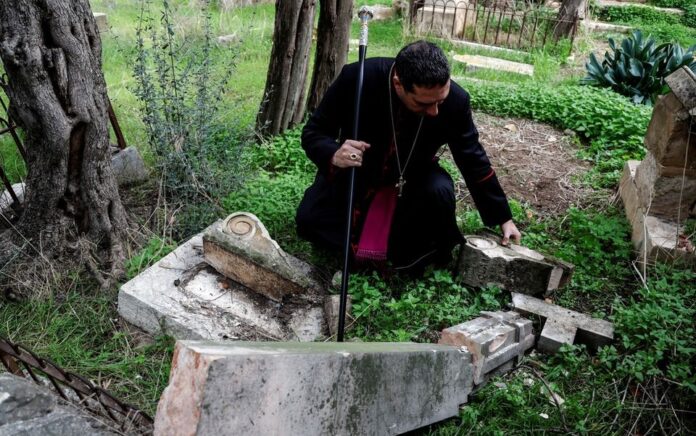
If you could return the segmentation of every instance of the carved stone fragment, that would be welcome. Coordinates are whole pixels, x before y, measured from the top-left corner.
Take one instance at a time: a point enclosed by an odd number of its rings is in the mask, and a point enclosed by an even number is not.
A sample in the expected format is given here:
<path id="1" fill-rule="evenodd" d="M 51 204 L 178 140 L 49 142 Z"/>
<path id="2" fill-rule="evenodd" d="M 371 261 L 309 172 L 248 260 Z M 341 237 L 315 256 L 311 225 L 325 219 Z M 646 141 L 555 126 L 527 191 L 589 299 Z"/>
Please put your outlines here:
<path id="1" fill-rule="evenodd" d="M 479 385 L 484 383 L 492 376 L 513 368 L 518 365 L 525 352 L 534 346 L 534 336 L 532 332 L 532 322 L 521 317 L 517 312 L 481 312 L 481 317 L 472 320 L 446 329 L 441 332 L 440 344 L 466 347 L 472 354 L 472 361 L 474 368 L 474 384 Z"/>
<path id="2" fill-rule="evenodd" d="M 313 268 L 306 263 L 284 252 L 270 236 L 265 227 L 255 215 L 243 211 L 231 215 L 219 226 L 215 226 L 204 233 L 203 240 L 205 261 L 223 275 L 275 301 L 281 301 L 287 295 L 300 294 L 308 292 L 323 293 L 323 287 L 314 277 Z"/>
<path id="3" fill-rule="evenodd" d="M 569 281 L 574 267 L 567 263 L 542 254 L 522 246 L 512 244 L 508 247 L 502 246 L 491 238 L 480 236 L 466 236 L 466 242 L 462 247 L 459 263 L 459 277 L 465 285 L 480 287 L 495 284 L 504 289 L 533 295 L 546 294 L 563 286 Z"/>
<path id="4" fill-rule="evenodd" d="M 563 343 L 571 344 L 577 342 L 586 344 L 592 348 L 609 344 L 613 340 L 614 334 L 613 324 L 608 321 L 590 317 L 590 316 L 561 307 L 530 296 L 512 292 L 514 310 L 524 314 L 537 315 L 544 319 L 546 323 L 552 321 L 548 328 L 544 325 L 539 342 L 539 348 L 551 353 L 556 352 Z"/>

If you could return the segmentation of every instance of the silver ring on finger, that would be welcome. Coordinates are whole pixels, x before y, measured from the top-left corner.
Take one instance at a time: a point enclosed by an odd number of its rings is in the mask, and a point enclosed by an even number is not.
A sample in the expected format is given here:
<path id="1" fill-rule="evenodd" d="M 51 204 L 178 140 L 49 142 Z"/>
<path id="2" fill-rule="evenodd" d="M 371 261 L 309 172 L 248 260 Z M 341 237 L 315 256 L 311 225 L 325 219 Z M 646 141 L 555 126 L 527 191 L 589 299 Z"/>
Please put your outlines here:
<path id="1" fill-rule="evenodd" d="M 359 156 L 358 155 L 357 153 L 351 153 L 349 156 L 351 160 L 356 161 L 357 161 Z"/>

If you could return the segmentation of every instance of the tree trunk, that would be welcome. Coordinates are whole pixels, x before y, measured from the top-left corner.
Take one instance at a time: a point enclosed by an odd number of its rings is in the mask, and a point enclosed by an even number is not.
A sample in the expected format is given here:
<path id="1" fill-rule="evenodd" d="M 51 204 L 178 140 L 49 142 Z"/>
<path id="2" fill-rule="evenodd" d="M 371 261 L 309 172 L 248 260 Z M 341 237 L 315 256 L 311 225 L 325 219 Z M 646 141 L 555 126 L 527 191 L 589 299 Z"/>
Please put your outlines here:
<path id="1" fill-rule="evenodd" d="M 348 54 L 353 2 L 352 0 L 320 0 L 319 19 L 317 37 L 317 44 L 312 78 L 307 105 L 307 111 L 311 113 L 316 109 L 323 95 L 345 64 Z"/>
<path id="2" fill-rule="evenodd" d="M 88 265 L 111 270 L 101 283 L 107 287 L 111 278 L 122 272 L 127 221 L 111 166 L 108 130 L 108 103 L 101 65 L 101 40 L 88 0 L 0 0 L 0 54 L 8 79 L 8 92 L 12 116 L 26 134 L 27 169 L 25 207 L 15 228 L 0 235 L 0 269 L 24 247 L 31 247 L 30 256 L 47 260 L 52 256 L 59 256 L 66 246 L 89 247 L 89 259 L 96 257 L 97 261 Z"/>
<path id="3" fill-rule="evenodd" d="M 556 39 L 563 37 L 570 37 L 575 30 L 576 21 L 576 17 L 583 19 L 585 18 L 585 12 L 587 0 L 563 0 L 563 1 L 556 19 L 556 23 L 554 31 L 554 35 Z"/>
<path id="4" fill-rule="evenodd" d="M 300 122 L 304 115 L 304 100 L 306 80 L 312 36 L 316 0 L 277 0 L 273 43 L 264 96 L 257 119 L 257 130 L 263 135 L 275 135 Z"/>

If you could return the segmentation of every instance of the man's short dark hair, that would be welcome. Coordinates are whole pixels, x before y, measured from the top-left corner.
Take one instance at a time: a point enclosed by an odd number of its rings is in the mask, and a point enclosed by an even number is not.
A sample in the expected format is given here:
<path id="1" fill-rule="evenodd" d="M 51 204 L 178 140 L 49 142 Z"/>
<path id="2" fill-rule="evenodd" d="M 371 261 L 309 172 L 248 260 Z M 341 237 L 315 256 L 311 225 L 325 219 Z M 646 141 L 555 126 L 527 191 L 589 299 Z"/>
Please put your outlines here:
<path id="1" fill-rule="evenodd" d="M 423 40 L 412 43 L 402 48 L 397 55 L 395 61 L 395 68 L 401 83 L 407 92 L 413 92 L 415 86 L 430 88 L 437 86 L 444 86 L 450 78 L 450 68 L 445 54 L 437 45 Z"/>

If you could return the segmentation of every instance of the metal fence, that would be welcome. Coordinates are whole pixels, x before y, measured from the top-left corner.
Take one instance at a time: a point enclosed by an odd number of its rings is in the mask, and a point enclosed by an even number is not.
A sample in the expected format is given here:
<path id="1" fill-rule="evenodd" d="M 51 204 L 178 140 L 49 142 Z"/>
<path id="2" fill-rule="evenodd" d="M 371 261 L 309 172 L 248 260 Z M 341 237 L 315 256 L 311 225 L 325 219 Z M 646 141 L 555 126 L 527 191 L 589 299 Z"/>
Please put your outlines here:
<path id="1" fill-rule="evenodd" d="M 411 0 L 410 18 L 412 27 L 417 34 L 434 36 L 527 51 L 543 48 L 550 44 L 559 45 L 563 39 L 568 40 L 568 51 L 572 49 L 580 17 L 576 14 L 572 20 L 558 20 L 558 10 L 537 6 L 531 3 L 506 0 Z M 571 29 L 569 38 L 560 38 L 554 35 L 558 26 L 567 26 Z"/>
<path id="2" fill-rule="evenodd" d="M 26 165 L 26 152 L 17 130 L 17 126 L 12 119 L 9 113 L 8 104 L 4 95 L 0 95 L 0 138 L 6 135 L 10 135 Z M 12 202 L 12 206 L 17 212 L 20 202 L 5 171 L 2 160 L 0 163 L 0 178 L 5 189 L 8 193 Z M 0 76 L 0 87 L 5 94 L 7 85 L 5 76 Z"/>
<path id="3" fill-rule="evenodd" d="M 4 338 L 0 337 L 0 360 L 8 372 L 21 377 L 29 377 L 41 386 L 45 385 L 46 380 L 56 393 L 65 400 L 79 405 L 83 408 L 103 418 L 107 418 L 121 431 L 127 434 L 151 434 L 153 429 L 153 420 L 149 415 L 133 406 L 119 400 L 108 392 L 82 377 L 62 369 L 51 361 L 41 358 L 23 346 L 15 344 Z"/>

